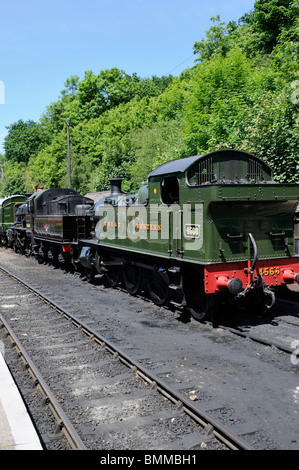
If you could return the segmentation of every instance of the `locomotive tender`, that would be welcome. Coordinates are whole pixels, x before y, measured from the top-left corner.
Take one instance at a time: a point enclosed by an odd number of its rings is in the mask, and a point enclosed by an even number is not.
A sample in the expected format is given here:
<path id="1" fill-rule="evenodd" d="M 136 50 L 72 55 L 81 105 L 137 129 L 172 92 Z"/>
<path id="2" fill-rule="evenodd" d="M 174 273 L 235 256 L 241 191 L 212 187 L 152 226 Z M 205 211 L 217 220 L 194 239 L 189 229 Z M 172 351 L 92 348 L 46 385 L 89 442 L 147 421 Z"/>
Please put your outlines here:
<path id="1" fill-rule="evenodd" d="M 216 309 L 220 299 L 232 299 L 244 304 L 251 304 L 257 307 L 272 307 L 276 290 L 285 285 L 299 282 L 299 248 L 294 236 L 294 217 L 299 198 L 299 184 L 281 184 L 273 181 L 271 169 L 266 163 L 249 153 L 233 150 L 221 150 L 202 155 L 171 161 L 162 165 L 151 172 L 146 183 L 142 184 L 137 195 L 124 194 L 120 188 L 121 179 L 111 179 L 111 194 L 94 204 L 87 198 L 77 195 L 71 212 L 66 205 L 63 212 L 59 204 L 59 193 L 63 194 L 61 201 L 66 197 L 63 190 L 46 190 L 49 200 L 43 202 L 44 211 L 47 206 L 47 214 L 39 214 L 31 209 L 32 201 L 37 206 L 39 197 L 36 192 L 26 203 L 27 213 L 26 244 L 30 239 L 30 247 L 41 256 L 63 254 L 67 253 L 73 263 L 81 263 L 89 277 L 95 273 L 104 273 L 111 286 L 116 286 L 121 280 L 130 294 L 134 295 L 145 288 L 153 302 L 160 306 L 170 301 L 176 305 L 188 308 L 195 319 L 201 319 Z M 12 238 L 17 239 L 21 236 L 18 228 L 12 228 Z M 68 235 L 59 228 L 65 224 L 70 228 Z M 55 200 L 50 201 L 50 191 L 55 192 Z"/>

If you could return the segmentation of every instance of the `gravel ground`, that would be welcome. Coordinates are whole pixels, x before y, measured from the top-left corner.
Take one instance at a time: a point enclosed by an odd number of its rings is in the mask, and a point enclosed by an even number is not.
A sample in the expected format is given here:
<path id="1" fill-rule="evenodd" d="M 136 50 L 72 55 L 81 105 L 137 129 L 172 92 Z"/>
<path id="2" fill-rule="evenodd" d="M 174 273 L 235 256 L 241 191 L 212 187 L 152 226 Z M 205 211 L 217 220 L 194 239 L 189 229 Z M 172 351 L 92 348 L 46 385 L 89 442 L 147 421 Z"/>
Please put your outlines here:
<path id="1" fill-rule="evenodd" d="M 91 327 L 121 347 L 126 345 L 126 352 L 148 366 L 158 375 L 177 387 L 181 387 L 183 391 L 201 406 L 202 402 L 220 404 L 211 414 L 238 433 L 248 432 L 243 438 L 259 449 L 299 450 L 298 427 L 299 379 L 299 365 L 293 364 L 289 355 L 276 349 L 241 338 L 221 328 L 214 328 L 209 324 L 200 323 L 181 314 L 164 308 L 160 308 L 141 298 L 133 297 L 122 291 L 108 288 L 100 278 L 91 283 L 86 282 L 78 274 L 74 275 L 48 265 L 39 264 L 32 258 L 28 259 L 4 248 L 0 248 L 0 264 L 41 290 L 46 295 L 56 288 L 56 302 L 80 317 Z M 264 321 L 263 330 L 273 329 L 273 322 Z M 294 329 L 294 334 L 299 336 L 299 330 Z"/>

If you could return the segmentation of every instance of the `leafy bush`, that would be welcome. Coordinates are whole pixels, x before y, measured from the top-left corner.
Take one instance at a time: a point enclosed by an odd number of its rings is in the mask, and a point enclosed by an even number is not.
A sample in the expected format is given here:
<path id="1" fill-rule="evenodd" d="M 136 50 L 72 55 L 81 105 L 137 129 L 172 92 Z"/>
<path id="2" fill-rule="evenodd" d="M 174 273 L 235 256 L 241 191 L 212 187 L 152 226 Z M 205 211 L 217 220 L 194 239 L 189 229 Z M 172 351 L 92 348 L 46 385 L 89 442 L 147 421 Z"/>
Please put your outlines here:
<path id="1" fill-rule="evenodd" d="M 82 193 L 104 190 L 109 187 L 108 177 L 119 176 L 125 177 L 124 188 L 135 191 L 141 182 L 153 168 L 168 160 L 203 153 L 222 148 L 235 148 L 251 152 L 271 164 L 277 180 L 290 182 L 299 180 L 298 152 L 299 60 L 299 0 L 257 0 L 253 10 L 236 22 L 224 23 L 218 14 L 213 19 L 205 38 L 194 44 L 195 66 L 186 70 L 178 77 L 155 77 L 142 79 L 135 74 L 129 75 L 119 69 L 103 70 L 97 75 L 87 70 L 82 81 L 75 75 L 67 79 L 58 100 L 48 106 L 38 123 L 19 121 L 9 126 L 5 144 L 5 153 L 0 162 L 1 175 L 0 190 L 2 195 L 26 190 L 31 191 L 52 186 L 68 186 L 67 165 L 66 118 L 70 120 L 72 187 Z"/>

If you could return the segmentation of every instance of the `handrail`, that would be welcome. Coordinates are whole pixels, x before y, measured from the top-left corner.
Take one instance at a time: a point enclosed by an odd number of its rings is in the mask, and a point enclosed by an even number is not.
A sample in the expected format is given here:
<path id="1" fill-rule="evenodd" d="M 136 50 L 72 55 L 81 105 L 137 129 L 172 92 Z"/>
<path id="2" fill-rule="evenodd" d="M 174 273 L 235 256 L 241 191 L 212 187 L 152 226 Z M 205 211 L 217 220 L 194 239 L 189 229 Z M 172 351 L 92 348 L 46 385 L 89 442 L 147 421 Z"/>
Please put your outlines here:
<path id="1" fill-rule="evenodd" d="M 249 270 L 250 274 L 253 274 L 256 264 L 256 263 L 258 259 L 258 251 L 256 242 L 252 234 L 250 233 L 248 233 L 248 238 L 249 238 L 253 248 L 253 259 Z"/>

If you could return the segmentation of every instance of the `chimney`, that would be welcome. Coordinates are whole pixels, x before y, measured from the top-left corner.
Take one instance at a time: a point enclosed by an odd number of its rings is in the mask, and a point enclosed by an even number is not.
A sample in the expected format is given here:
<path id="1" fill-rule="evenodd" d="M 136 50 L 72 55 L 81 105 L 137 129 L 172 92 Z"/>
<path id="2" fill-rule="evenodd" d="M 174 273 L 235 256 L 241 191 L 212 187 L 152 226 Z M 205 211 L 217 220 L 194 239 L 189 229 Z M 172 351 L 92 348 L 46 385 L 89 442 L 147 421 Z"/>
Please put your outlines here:
<path id="1" fill-rule="evenodd" d="M 121 188 L 121 183 L 122 185 L 123 178 L 110 178 L 109 181 L 110 181 L 111 189 L 111 193 L 109 197 L 118 196 L 124 194 L 124 193 Z"/>

